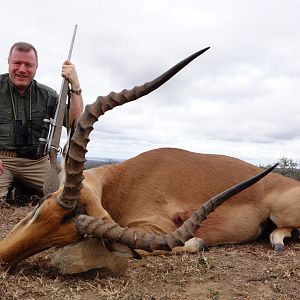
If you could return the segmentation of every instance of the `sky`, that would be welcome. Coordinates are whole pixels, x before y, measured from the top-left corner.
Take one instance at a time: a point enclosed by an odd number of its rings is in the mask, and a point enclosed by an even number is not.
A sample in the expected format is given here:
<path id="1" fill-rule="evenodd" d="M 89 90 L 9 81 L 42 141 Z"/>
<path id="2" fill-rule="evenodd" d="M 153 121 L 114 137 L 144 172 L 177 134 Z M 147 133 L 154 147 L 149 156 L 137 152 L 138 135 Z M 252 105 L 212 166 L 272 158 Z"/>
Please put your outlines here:
<path id="1" fill-rule="evenodd" d="M 207 0 L 162 0 L 156 1 L 134 0 L 86 0 L 56 0 L 46 1 L 34 0 L 20 1 L 12 0 L 3 2 L 0 11 L 0 73 L 7 73 L 7 55 L 12 44 L 17 41 L 26 41 L 35 45 L 39 54 L 39 64 L 36 80 L 59 91 L 62 83 L 60 72 L 63 61 L 67 58 L 74 27 L 78 23 L 77 33 L 71 61 L 75 64 L 79 76 L 85 104 L 93 103 L 99 95 L 106 95 L 112 91 L 118 92 L 125 88 L 130 89 L 153 79 L 192 53 L 206 47 L 212 47 L 156 91 L 136 101 L 116 108 L 100 117 L 91 136 L 87 156 L 121 159 L 127 159 L 147 150 L 163 147 L 175 147 L 197 152 L 229 155 L 257 165 L 274 163 L 283 156 L 300 162 L 300 40 L 299 36 L 300 0 Z M 66 141 L 64 133 L 61 141 Z"/>

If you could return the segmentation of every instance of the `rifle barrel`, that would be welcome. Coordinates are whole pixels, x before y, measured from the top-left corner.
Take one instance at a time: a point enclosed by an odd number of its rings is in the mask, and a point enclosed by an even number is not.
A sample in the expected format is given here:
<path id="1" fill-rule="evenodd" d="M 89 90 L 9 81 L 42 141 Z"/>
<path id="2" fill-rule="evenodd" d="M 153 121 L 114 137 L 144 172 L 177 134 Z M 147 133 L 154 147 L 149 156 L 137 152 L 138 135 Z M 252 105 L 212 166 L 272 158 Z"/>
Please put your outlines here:
<path id="1" fill-rule="evenodd" d="M 59 147 L 61 134 L 61 130 L 62 128 L 65 109 L 66 101 L 68 94 L 68 89 L 69 83 L 67 79 L 63 77 L 63 79 L 59 96 L 58 100 L 57 107 L 54 118 L 54 130 L 53 130 L 49 140 L 49 149 L 47 150 L 51 151 L 51 148 L 58 149 Z M 67 59 L 70 60 L 71 58 L 72 53 L 78 25 L 76 23 L 75 25 L 71 42 L 68 57 Z M 67 123 L 68 123 L 68 116 L 66 119 Z M 68 124 L 65 125 L 67 125 L 67 130 L 68 128 Z"/>
<path id="2" fill-rule="evenodd" d="M 72 38 L 70 47 L 68 56 L 68 60 L 72 59 L 71 58 L 72 53 L 74 44 L 77 31 L 77 29 L 78 25 L 76 24 L 75 23 L 75 27 L 74 29 Z"/>

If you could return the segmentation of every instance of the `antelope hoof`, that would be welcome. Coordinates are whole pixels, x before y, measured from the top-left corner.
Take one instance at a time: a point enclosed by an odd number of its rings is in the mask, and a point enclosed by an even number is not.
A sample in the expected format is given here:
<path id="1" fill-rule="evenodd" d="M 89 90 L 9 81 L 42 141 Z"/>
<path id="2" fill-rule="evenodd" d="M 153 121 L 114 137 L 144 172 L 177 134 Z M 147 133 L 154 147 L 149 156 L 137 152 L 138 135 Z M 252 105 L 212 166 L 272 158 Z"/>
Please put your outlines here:
<path id="1" fill-rule="evenodd" d="M 284 251 L 285 246 L 283 245 L 285 244 L 277 243 L 276 244 L 275 243 L 273 247 L 275 251 L 276 252 L 280 252 Z"/>
<path id="2" fill-rule="evenodd" d="M 203 240 L 199 238 L 199 242 L 198 240 L 199 244 L 199 253 L 201 251 L 205 251 L 205 252 L 209 251 L 209 250 L 206 244 Z"/>
<path id="3" fill-rule="evenodd" d="M 300 235 L 300 233 L 298 229 L 293 229 L 291 232 L 291 240 L 295 242 L 296 241 L 299 239 Z"/>

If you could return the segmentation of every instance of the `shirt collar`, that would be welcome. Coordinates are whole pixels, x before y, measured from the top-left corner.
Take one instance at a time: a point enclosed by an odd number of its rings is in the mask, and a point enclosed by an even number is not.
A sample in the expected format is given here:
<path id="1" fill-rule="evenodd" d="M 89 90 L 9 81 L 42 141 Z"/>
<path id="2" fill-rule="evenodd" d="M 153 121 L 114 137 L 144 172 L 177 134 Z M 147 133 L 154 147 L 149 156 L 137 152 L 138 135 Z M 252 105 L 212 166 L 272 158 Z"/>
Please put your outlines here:
<path id="1" fill-rule="evenodd" d="M 9 72 L 8 75 L 8 82 L 10 86 L 15 93 L 19 94 L 19 93 L 16 87 L 10 77 Z M 29 93 L 30 88 L 33 84 L 34 80 L 32 81 L 31 81 L 29 85 L 27 87 L 24 94 L 25 95 Z"/>

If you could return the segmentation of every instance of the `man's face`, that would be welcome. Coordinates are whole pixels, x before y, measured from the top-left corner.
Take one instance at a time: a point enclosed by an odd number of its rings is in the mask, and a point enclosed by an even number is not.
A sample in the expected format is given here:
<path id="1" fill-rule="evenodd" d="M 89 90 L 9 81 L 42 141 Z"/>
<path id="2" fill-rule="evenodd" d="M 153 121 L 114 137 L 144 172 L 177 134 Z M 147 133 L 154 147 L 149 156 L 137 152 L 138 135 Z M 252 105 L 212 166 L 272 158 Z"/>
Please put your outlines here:
<path id="1" fill-rule="evenodd" d="M 36 73 L 37 67 L 37 59 L 34 50 L 30 50 L 29 52 L 21 51 L 13 49 L 11 54 L 8 60 L 10 77 L 12 81 L 17 88 L 20 93 L 24 92 L 33 79 Z"/>

